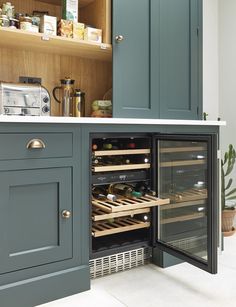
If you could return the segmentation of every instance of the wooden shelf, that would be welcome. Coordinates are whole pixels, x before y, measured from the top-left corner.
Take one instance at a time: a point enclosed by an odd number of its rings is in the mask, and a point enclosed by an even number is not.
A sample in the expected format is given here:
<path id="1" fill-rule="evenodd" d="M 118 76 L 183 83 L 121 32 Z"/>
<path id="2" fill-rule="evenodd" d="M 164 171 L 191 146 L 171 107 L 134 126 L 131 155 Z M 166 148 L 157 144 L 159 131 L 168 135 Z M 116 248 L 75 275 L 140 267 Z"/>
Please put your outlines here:
<path id="1" fill-rule="evenodd" d="M 49 53 L 72 56 L 75 56 L 97 60 L 106 61 L 112 61 L 112 46 L 108 44 L 101 44 L 93 43 L 81 40 L 77 40 L 58 36 L 53 36 L 47 37 L 41 33 L 33 33 L 25 31 L 6 28 L 0 28 L 0 46 L 5 47 L 14 48 L 14 50 L 26 50 Z"/>
<path id="2" fill-rule="evenodd" d="M 94 151 L 93 154 L 95 156 L 108 156 L 125 155 L 133 155 L 146 154 L 150 154 L 150 149 L 129 149 L 127 150 L 110 150 Z"/>
<path id="3" fill-rule="evenodd" d="M 42 2 L 43 2 L 55 5 L 61 5 L 62 1 L 60 0 L 37 0 L 35 1 Z M 95 1 L 93 0 L 79 0 L 79 7 L 84 7 L 92 3 L 93 2 Z"/>
<path id="4" fill-rule="evenodd" d="M 204 207 L 206 203 L 205 199 L 200 199 L 202 200 L 189 201 L 178 203 L 173 203 L 166 205 L 161 208 L 162 211 L 165 210 L 175 209 L 187 207 L 194 206 L 204 205 Z"/>
<path id="5" fill-rule="evenodd" d="M 194 189 L 190 189 L 183 192 L 173 193 L 169 193 L 162 195 L 162 196 L 170 199 L 171 203 L 180 203 L 189 201 L 202 200 L 206 199 L 208 197 L 207 193 L 207 189 L 200 189 L 202 190 Z"/>
<path id="6" fill-rule="evenodd" d="M 97 208 L 93 206 L 92 213 L 92 220 L 95 221 L 107 220 L 122 217 L 126 217 L 130 216 L 133 217 L 134 215 L 141 214 L 150 213 L 150 208 L 139 209 L 135 210 L 130 210 L 113 213 L 108 213 L 102 209 L 98 208 Z"/>
<path id="7" fill-rule="evenodd" d="M 162 162 L 160 163 L 160 167 L 170 167 L 183 166 L 200 165 L 206 164 L 206 162 L 203 158 L 202 160 L 190 160 L 174 161 Z"/>
<path id="8" fill-rule="evenodd" d="M 136 164 L 118 165 L 100 166 L 92 167 L 93 172 L 102 172 L 119 171 L 127 170 L 144 169 L 148 169 L 150 168 L 150 164 L 149 163 L 146 163 L 142 164 Z"/>
<path id="9" fill-rule="evenodd" d="M 193 152 L 200 151 L 204 151 L 208 150 L 206 148 L 202 146 L 197 146 L 199 147 L 195 146 L 197 147 L 176 147 L 162 148 L 160 149 L 160 153 L 170 153 L 187 152 Z"/>
<path id="10" fill-rule="evenodd" d="M 99 222 L 93 223 L 92 228 L 92 236 L 95 237 L 99 237 L 118 233 L 130 231 L 150 227 L 150 222 L 145 222 L 131 218 L 120 218 L 118 219 L 117 219 L 113 222 Z"/>
<path id="11" fill-rule="evenodd" d="M 187 215 L 176 217 L 163 219 L 161 220 L 161 224 L 166 224 L 180 222 L 186 221 L 193 220 L 205 217 L 206 216 L 205 213 L 194 213 L 196 214 Z"/>
<path id="12" fill-rule="evenodd" d="M 93 206 L 102 210 L 105 212 L 110 213 L 119 212 L 129 210 L 140 209 L 169 204 L 169 199 L 159 199 L 159 198 L 148 195 L 147 195 L 140 198 L 125 198 L 117 199 L 115 202 L 104 199 L 105 200 L 92 199 L 92 204 Z"/>

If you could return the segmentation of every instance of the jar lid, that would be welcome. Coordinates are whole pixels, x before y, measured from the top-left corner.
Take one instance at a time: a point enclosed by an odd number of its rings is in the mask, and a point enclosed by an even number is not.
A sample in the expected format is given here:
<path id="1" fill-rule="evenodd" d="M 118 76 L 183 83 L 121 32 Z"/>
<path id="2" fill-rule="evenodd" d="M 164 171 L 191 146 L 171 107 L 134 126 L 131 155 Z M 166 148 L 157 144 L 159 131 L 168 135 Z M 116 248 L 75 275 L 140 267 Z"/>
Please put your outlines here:
<path id="1" fill-rule="evenodd" d="M 68 85 L 73 85 L 75 81 L 76 80 L 73 80 L 69 78 L 67 78 L 59 80 L 61 81 L 61 84 Z"/>
<path id="2" fill-rule="evenodd" d="M 83 96 L 86 94 L 79 89 L 75 89 L 75 94 L 76 98 L 78 96 Z"/>

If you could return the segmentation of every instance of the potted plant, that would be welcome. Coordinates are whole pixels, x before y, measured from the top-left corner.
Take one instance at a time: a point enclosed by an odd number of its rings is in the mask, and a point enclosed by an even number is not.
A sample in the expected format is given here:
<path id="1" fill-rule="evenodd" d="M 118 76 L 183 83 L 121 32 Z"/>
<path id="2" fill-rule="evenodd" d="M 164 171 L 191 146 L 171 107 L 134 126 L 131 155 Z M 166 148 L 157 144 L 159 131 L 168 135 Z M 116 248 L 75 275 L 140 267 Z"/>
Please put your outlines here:
<path id="1" fill-rule="evenodd" d="M 224 236 L 229 236 L 234 234 L 236 230 L 233 226 L 236 212 L 235 207 L 235 202 L 230 206 L 226 203 L 230 201 L 236 200 L 236 188 L 230 189 L 234 180 L 231 178 L 227 179 L 227 178 L 232 171 L 233 170 L 236 158 L 236 154 L 235 149 L 234 149 L 232 144 L 230 144 L 229 147 L 228 151 L 225 153 L 224 157 L 225 158 L 221 160 L 221 188 L 222 218 L 222 230 L 224 234 Z"/>

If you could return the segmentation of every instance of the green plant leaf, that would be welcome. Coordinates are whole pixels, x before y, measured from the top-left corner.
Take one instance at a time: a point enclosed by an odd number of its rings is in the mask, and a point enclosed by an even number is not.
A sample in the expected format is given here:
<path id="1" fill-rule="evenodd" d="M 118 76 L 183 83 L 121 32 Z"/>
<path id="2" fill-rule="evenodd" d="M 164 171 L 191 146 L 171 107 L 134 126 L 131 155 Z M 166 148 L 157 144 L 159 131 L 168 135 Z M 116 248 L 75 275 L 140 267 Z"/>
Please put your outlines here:
<path id="1" fill-rule="evenodd" d="M 223 165 L 225 165 L 228 159 L 228 152 L 226 152 L 224 156 L 224 161 L 222 160 L 223 161 Z"/>
<path id="2" fill-rule="evenodd" d="M 236 188 L 234 188 L 234 189 L 230 191 L 230 192 L 225 195 L 225 197 L 227 197 L 235 193 L 236 193 Z"/>
<path id="3" fill-rule="evenodd" d="M 226 187 L 225 188 L 225 192 L 227 190 L 231 187 L 233 180 L 234 179 L 230 178 L 228 183 Z"/>

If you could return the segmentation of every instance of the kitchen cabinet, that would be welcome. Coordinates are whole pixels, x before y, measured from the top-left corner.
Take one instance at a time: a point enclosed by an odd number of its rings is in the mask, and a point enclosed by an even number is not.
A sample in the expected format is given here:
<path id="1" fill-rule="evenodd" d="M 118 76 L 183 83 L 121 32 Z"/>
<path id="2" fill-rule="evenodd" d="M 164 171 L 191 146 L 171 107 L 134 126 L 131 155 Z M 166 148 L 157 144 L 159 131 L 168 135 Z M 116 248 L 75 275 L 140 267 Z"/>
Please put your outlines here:
<path id="1" fill-rule="evenodd" d="M 90 286 L 88 259 L 88 246 L 89 238 L 86 234 L 88 226 L 86 222 L 87 211 L 81 200 L 81 178 L 80 129 L 54 126 L 38 127 L 28 125 L 24 127 L 12 125 L 7 127 L 1 126 L 0 133 L 1 146 L 0 153 L 0 180 L 1 184 L 0 191 L 0 209 L 2 213 L 0 219 L 1 240 L 0 265 L 0 300 L 3 307 L 22 306 L 33 306 L 68 295 L 88 290 Z"/>
<path id="2" fill-rule="evenodd" d="M 113 91 L 114 117 L 155 118 L 184 119 L 201 119 L 202 109 L 202 45 L 201 41 L 202 25 L 202 0 L 141 0 L 135 1 L 113 0 Z"/>
<path id="3" fill-rule="evenodd" d="M 23 117 L 6 117 L 10 122 L 0 123 L 0 140 L 3 145 L 0 150 L 0 208 L 2 213 L 0 218 L 1 242 L 2 248 L 0 252 L 0 302 L 5 307 L 30 307 L 88 290 L 90 286 L 90 278 L 101 276 L 143 264 L 148 260 L 161 267 L 166 267 L 182 261 L 186 261 L 208 272 L 217 273 L 218 200 L 217 161 L 218 135 L 219 130 L 217 126 L 177 124 L 170 121 L 165 125 L 162 121 L 153 125 L 122 123 L 108 124 L 71 119 L 71 124 L 65 123 L 62 118 L 49 118 L 46 124 L 42 118 L 29 118 L 30 123 L 20 123 Z M 125 182 L 132 183 L 138 181 L 148 182 L 158 195 L 134 201 L 121 200 L 119 204 L 110 202 L 91 200 L 91 187 Z M 92 156 L 107 158 L 125 156 L 132 158 L 134 153 L 133 163 L 127 164 L 125 171 L 122 164 L 103 166 L 92 166 Z M 122 139 L 123 148 L 117 148 L 111 151 L 99 148 L 91 154 L 91 150 L 94 140 L 103 142 Z M 124 148 L 129 142 L 138 144 L 136 149 Z M 149 215 L 149 220 L 140 220 L 143 215 Z"/>
<path id="4" fill-rule="evenodd" d="M 72 239 L 73 235 L 72 222 L 72 209 L 71 168 L 60 168 L 32 169 L 28 170 L 6 171 L 0 172 L 1 188 L 0 187 L 1 199 L 1 211 L 5 213 L 1 215 L 0 222 L 0 228 L 3 235 L 1 238 L 0 267 L 0 274 L 41 265 L 73 258 Z"/>
<path id="5" fill-rule="evenodd" d="M 113 93 L 113 117 L 144 118 L 195 119 L 201 119 L 202 115 L 202 0 L 113 0 L 112 5 L 110 0 L 79 1 L 80 21 L 94 26 L 103 30 L 103 43 L 99 44 L 56 36 L 48 37 L 40 33 L 34 33 L 5 28 L 0 28 L 0 54 L 1 66 L 0 79 L 9 82 L 19 82 L 19 76 L 41 77 L 43 85 L 52 93 L 53 88 L 60 84 L 60 80 L 67 76 L 75 80 L 75 87 L 80 88 L 86 95 L 86 116 L 91 116 L 91 105 L 94 100 L 111 99 L 111 88 Z M 36 1 L 32 0 L 23 1 L 15 0 L 14 4 L 17 10 L 31 14 L 33 10 L 46 11 L 51 15 L 61 18 L 61 2 L 57 0 Z M 62 110 L 60 105 L 51 96 L 52 104 L 51 109 L 53 115 L 60 115 Z"/>

